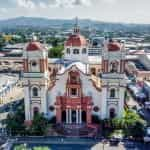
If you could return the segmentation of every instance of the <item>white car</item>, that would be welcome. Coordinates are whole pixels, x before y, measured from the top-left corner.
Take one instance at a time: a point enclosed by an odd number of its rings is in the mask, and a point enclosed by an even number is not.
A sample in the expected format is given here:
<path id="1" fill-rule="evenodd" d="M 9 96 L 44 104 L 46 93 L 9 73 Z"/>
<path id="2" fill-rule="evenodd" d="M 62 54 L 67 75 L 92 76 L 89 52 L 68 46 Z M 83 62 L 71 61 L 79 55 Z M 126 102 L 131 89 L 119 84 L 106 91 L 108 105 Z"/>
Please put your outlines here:
<path id="1" fill-rule="evenodd" d="M 147 127 L 146 131 L 146 135 L 144 137 L 144 142 L 150 142 L 150 127 Z"/>
<path id="2" fill-rule="evenodd" d="M 150 136 L 144 136 L 144 142 L 150 142 Z"/>

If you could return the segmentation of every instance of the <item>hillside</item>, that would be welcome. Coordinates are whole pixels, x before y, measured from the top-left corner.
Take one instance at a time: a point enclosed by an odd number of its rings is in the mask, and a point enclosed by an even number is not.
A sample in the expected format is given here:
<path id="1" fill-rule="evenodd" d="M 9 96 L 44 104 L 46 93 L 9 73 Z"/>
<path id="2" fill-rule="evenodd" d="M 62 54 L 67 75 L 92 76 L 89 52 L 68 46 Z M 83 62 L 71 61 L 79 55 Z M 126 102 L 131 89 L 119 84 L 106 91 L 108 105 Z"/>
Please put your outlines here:
<path id="1" fill-rule="evenodd" d="M 0 29 L 1 31 L 6 28 L 11 29 L 11 28 L 13 29 L 19 27 L 32 27 L 37 28 L 35 27 L 44 28 L 50 28 L 50 27 L 54 28 L 59 27 L 68 28 L 68 29 L 73 26 L 74 22 L 74 19 L 70 20 L 62 19 L 49 19 L 45 18 L 27 17 L 17 17 L 19 18 L 15 18 L 4 20 L 0 20 Z M 150 25 L 138 24 L 131 24 L 117 23 L 113 23 L 96 21 L 88 19 L 80 19 L 79 22 L 81 28 L 89 27 L 96 28 L 96 29 L 104 31 L 104 30 L 111 31 L 117 31 L 121 30 L 126 31 L 139 31 L 146 32 L 150 31 Z"/>

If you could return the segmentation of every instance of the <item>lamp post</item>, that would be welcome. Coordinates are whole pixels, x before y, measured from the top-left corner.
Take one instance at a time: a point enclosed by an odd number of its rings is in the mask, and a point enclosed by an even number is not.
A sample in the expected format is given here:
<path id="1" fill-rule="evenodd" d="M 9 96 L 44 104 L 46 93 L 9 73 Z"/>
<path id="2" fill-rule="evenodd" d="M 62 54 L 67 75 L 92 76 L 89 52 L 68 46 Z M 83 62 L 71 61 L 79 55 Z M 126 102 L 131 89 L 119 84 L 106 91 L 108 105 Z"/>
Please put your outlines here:
<path id="1" fill-rule="evenodd" d="M 26 143 L 22 144 L 24 145 L 24 149 L 22 150 L 27 150 L 27 144 Z"/>
<path id="2" fill-rule="evenodd" d="M 106 139 L 102 140 L 102 147 L 103 145 L 102 150 L 104 150 L 105 146 L 105 144 L 108 142 L 105 140 Z"/>

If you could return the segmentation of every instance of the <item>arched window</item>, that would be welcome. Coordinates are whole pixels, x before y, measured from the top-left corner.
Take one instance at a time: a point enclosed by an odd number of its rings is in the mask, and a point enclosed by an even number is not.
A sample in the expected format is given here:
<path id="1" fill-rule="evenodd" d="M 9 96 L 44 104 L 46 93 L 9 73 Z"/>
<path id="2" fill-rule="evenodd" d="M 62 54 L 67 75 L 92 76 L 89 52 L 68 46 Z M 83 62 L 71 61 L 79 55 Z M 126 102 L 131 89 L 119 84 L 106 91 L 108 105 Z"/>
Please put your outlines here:
<path id="1" fill-rule="evenodd" d="M 110 71 L 111 72 L 113 73 L 118 72 L 118 62 L 116 60 L 115 62 L 111 62 Z"/>
<path id="2" fill-rule="evenodd" d="M 110 108 L 109 112 L 109 116 L 111 119 L 115 117 L 116 115 L 115 109 L 114 108 Z"/>
<path id="3" fill-rule="evenodd" d="M 73 54 L 79 54 L 79 49 L 74 49 L 73 52 Z"/>
<path id="4" fill-rule="evenodd" d="M 37 64 L 36 61 L 32 61 L 32 63 L 31 63 L 34 68 Z"/>
<path id="5" fill-rule="evenodd" d="M 52 69 L 51 68 L 50 66 L 48 69 L 50 73 Z"/>
<path id="6" fill-rule="evenodd" d="M 77 96 L 77 88 L 71 88 L 71 96 Z"/>
<path id="7" fill-rule="evenodd" d="M 70 54 L 70 48 L 67 48 L 66 53 L 69 54 Z"/>
<path id="8" fill-rule="evenodd" d="M 39 96 L 38 95 L 38 88 L 37 87 L 33 87 L 32 91 L 32 95 L 35 97 Z"/>
<path id="9" fill-rule="evenodd" d="M 83 48 L 82 50 L 82 54 L 86 54 L 86 48 Z"/>
<path id="10" fill-rule="evenodd" d="M 115 98 L 115 89 L 111 89 L 110 92 L 110 98 Z"/>

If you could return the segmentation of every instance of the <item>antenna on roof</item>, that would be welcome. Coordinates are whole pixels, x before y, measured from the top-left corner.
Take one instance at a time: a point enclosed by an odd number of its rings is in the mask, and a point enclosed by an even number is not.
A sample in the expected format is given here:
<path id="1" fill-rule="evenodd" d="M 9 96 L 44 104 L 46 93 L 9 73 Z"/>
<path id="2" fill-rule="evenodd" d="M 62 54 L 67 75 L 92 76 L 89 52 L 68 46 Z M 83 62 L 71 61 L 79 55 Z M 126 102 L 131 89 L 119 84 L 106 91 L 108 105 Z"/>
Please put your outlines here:
<path id="1" fill-rule="evenodd" d="M 75 26 L 78 26 L 78 17 L 76 15 L 75 22 Z"/>
<path id="2" fill-rule="evenodd" d="M 78 23 L 78 17 L 75 18 L 74 33 L 77 34 L 81 31 L 80 30 Z"/>

